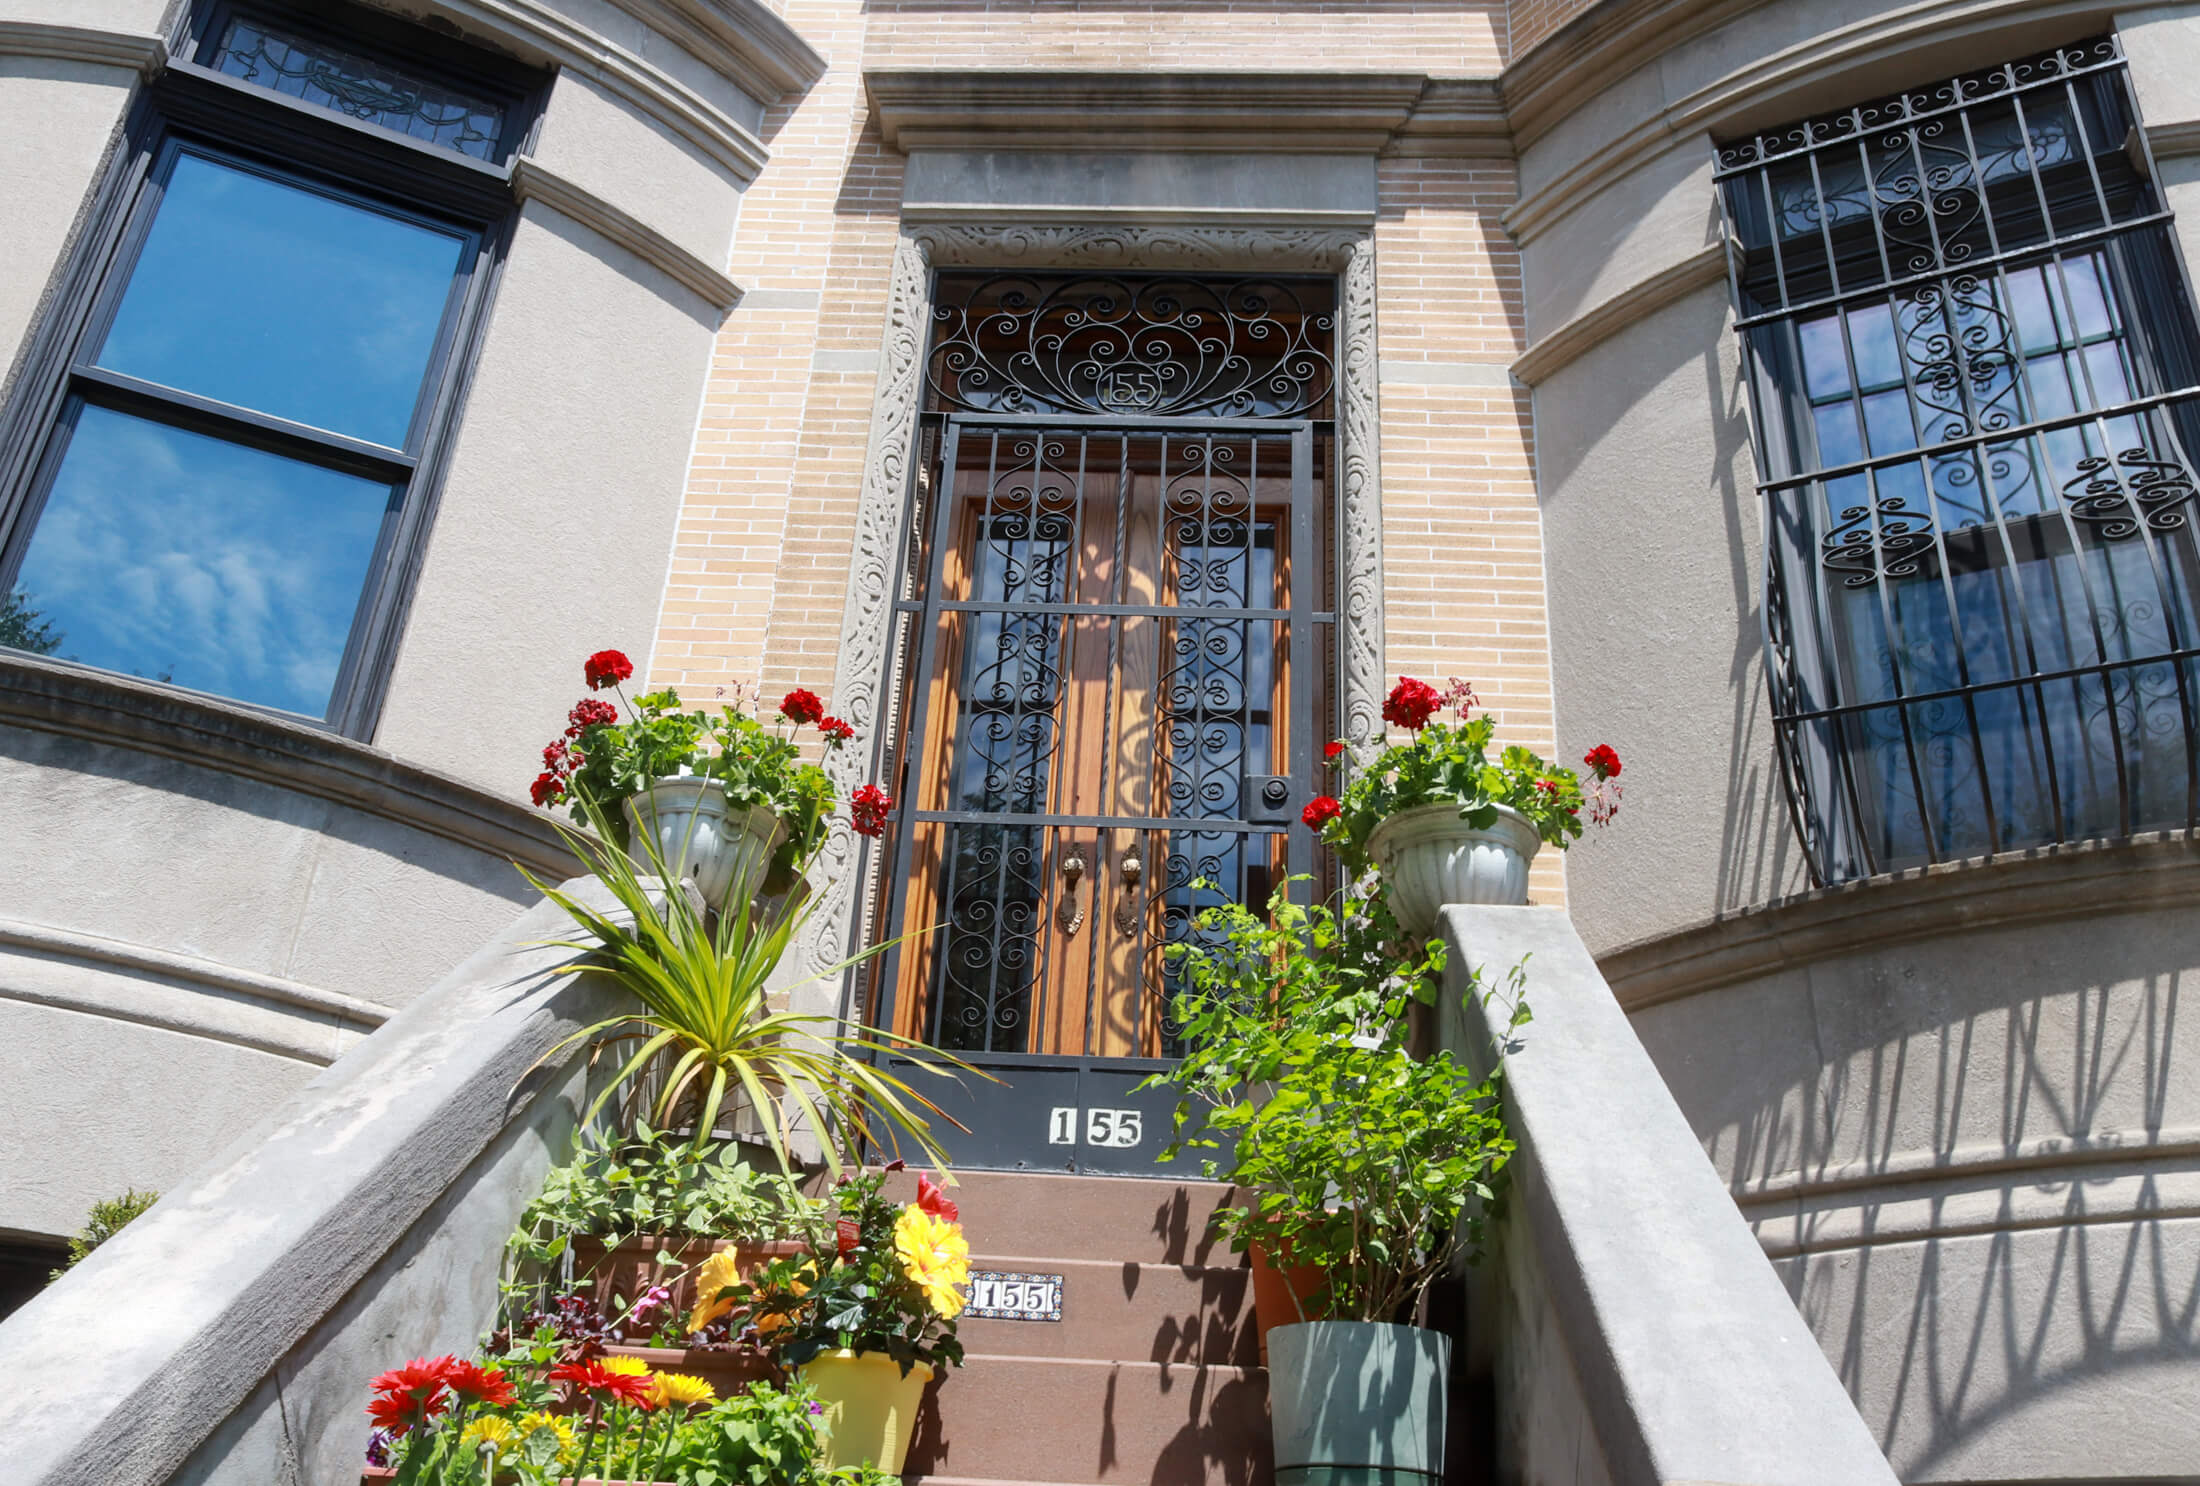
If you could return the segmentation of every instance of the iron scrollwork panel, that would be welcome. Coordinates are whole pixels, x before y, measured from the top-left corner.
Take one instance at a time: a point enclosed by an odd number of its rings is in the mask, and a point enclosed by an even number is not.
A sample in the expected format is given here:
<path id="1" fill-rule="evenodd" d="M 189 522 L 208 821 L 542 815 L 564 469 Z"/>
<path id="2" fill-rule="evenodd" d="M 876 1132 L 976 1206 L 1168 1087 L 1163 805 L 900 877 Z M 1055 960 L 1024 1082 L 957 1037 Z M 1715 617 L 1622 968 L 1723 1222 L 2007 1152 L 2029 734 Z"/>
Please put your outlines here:
<path id="1" fill-rule="evenodd" d="M 2200 332 L 2150 171 L 2125 148 L 2137 120 L 2115 41 L 2102 38 L 1729 145 L 1718 155 L 1738 318 L 1749 360 L 1770 537 L 1765 614 L 1775 720 L 1799 831 L 1820 879 L 2194 818 L 2200 678 L 2191 672 L 2200 563 L 2189 513 L 2196 486 L 2190 451 L 2200 430 Z"/>

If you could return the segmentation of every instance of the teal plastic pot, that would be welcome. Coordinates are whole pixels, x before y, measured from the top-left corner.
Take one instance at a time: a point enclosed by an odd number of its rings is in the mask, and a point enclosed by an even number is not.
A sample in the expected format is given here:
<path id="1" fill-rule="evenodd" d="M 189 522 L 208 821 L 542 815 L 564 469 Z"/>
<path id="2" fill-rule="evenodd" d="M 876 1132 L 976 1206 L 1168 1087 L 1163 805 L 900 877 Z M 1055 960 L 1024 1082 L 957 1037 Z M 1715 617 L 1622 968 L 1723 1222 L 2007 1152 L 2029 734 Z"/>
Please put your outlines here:
<path id="1" fill-rule="evenodd" d="M 1279 1326 L 1268 1333 L 1268 1376 L 1277 1486 L 1430 1486 L 1442 1478 L 1451 1338 L 1428 1329 L 1379 1323 L 1325 1321 Z"/>

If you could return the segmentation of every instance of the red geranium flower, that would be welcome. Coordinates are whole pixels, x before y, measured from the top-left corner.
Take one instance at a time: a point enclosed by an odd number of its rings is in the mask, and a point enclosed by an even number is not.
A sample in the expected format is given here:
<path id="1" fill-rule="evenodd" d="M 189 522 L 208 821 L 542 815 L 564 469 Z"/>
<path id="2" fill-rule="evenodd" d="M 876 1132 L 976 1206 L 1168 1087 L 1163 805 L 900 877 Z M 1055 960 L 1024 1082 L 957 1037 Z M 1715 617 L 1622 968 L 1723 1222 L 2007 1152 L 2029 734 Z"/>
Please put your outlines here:
<path id="1" fill-rule="evenodd" d="M 843 743 L 854 738 L 855 732 L 853 726 L 838 717 L 826 716 L 819 723 L 820 731 L 829 742 Z"/>
<path id="2" fill-rule="evenodd" d="M 850 797 L 852 827 L 859 834 L 874 838 L 884 835 L 888 813 L 894 805 L 893 798 L 875 784 L 866 784 L 853 791 Z"/>
<path id="3" fill-rule="evenodd" d="M 1559 792 L 1560 786 L 1555 780 L 1545 779 L 1539 779 L 1534 782 L 1535 789 L 1546 795 L 1555 797 Z"/>
<path id="4" fill-rule="evenodd" d="M 949 1222 L 959 1222 L 959 1207 L 945 1196 L 944 1190 L 925 1176 L 919 1175 L 917 1205 L 923 1211 Z"/>
<path id="5" fill-rule="evenodd" d="M 1598 779 L 1616 778 L 1622 771 L 1622 762 L 1611 745 L 1599 744 L 1584 756 L 1584 763 L 1592 769 Z"/>
<path id="6" fill-rule="evenodd" d="M 598 698 L 581 698 L 569 712 L 569 726 L 566 736 L 575 739 L 590 726 L 614 723 L 618 720 L 618 711 L 613 705 Z"/>
<path id="7" fill-rule="evenodd" d="M 455 1361 L 448 1370 L 447 1382 L 455 1394 L 500 1407 L 511 1406 L 517 1401 L 512 1385 L 500 1369 L 485 1369 L 470 1361 Z"/>
<path id="8" fill-rule="evenodd" d="M 1324 758 L 1328 760 L 1334 760 L 1345 752 L 1347 746 L 1341 741 L 1331 741 L 1324 746 Z"/>
<path id="9" fill-rule="evenodd" d="M 604 650 L 591 655 L 584 663 L 584 675 L 587 685 L 594 691 L 627 679 L 633 675 L 633 663 L 622 653 L 615 650 Z"/>
<path id="10" fill-rule="evenodd" d="M 1384 720 L 1416 732 L 1425 727 L 1429 719 L 1442 706 L 1442 698 L 1431 686 L 1414 678 L 1402 678 L 1390 693 L 1382 710 Z"/>
<path id="11" fill-rule="evenodd" d="M 563 1364 L 550 1370 L 547 1376 L 550 1381 L 572 1383 L 579 1391 L 608 1394 L 612 1400 L 649 1408 L 653 1399 L 653 1384 L 647 1376 L 612 1372 L 603 1367 L 601 1360 Z"/>
<path id="12" fill-rule="evenodd" d="M 565 783 L 556 774 L 546 771 L 539 774 L 530 786 L 530 796 L 534 805 L 542 807 L 555 803 L 563 793 Z"/>
<path id="13" fill-rule="evenodd" d="M 1341 806 L 1336 799 L 1325 795 L 1317 797 L 1306 806 L 1301 817 L 1303 824 L 1318 831 L 1328 822 L 1341 815 Z"/>
<path id="14" fill-rule="evenodd" d="M 779 710 L 783 716 L 798 724 L 819 722 L 823 717 L 822 701 L 814 692 L 803 688 L 797 688 L 787 693 L 782 700 Z"/>

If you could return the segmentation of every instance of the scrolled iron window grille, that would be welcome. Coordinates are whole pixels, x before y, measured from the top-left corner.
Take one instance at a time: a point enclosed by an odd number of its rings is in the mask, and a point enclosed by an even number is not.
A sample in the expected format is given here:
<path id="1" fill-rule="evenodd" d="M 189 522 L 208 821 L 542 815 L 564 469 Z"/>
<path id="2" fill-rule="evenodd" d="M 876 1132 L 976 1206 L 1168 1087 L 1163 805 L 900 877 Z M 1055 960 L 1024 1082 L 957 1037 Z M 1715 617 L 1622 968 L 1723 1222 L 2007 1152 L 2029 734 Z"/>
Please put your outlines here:
<path id="1" fill-rule="evenodd" d="M 927 371 L 930 406 L 971 412 L 1244 417 L 1324 416 L 1335 378 L 1330 351 L 1334 313 L 1326 303 L 1308 304 L 1298 286 L 1268 278 L 1221 281 L 1166 277 L 1037 277 L 1001 274 L 960 283 L 939 298 Z"/>
<path id="2" fill-rule="evenodd" d="M 1835 881 L 1940 860 L 2195 823 L 2200 729 L 2200 551 L 2191 517 L 2200 429 L 2200 327 L 2116 41 L 2103 37 L 1721 146 L 1716 162 L 1766 519 L 1764 628 L 1777 749 L 1796 825 L 1816 880 Z"/>
<path id="3" fill-rule="evenodd" d="M 274 27 L 248 16 L 229 19 L 206 62 L 214 70 L 339 113 L 488 162 L 498 159 L 508 117 L 508 107 L 494 99 L 470 95 L 330 41 Z"/>

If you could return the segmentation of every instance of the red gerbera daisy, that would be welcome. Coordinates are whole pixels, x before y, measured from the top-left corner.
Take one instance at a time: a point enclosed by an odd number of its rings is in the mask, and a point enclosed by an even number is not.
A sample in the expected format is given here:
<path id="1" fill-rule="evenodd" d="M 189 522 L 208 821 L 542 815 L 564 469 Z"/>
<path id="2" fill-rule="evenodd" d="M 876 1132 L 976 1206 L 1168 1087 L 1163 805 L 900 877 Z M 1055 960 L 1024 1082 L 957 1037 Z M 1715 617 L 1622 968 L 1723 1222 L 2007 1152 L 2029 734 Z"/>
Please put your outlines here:
<path id="1" fill-rule="evenodd" d="M 447 1382 L 455 1394 L 501 1407 L 513 1405 L 516 1401 L 512 1384 L 500 1369 L 485 1369 L 470 1361 L 457 1361 L 448 1370 Z"/>

